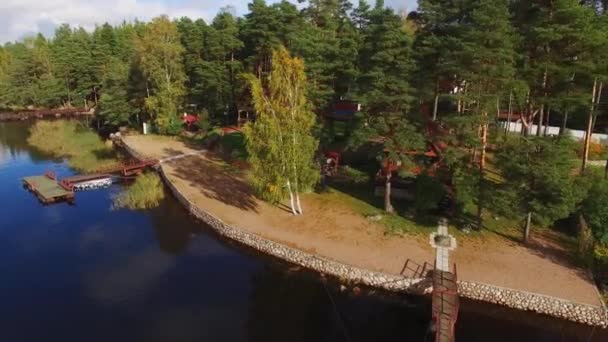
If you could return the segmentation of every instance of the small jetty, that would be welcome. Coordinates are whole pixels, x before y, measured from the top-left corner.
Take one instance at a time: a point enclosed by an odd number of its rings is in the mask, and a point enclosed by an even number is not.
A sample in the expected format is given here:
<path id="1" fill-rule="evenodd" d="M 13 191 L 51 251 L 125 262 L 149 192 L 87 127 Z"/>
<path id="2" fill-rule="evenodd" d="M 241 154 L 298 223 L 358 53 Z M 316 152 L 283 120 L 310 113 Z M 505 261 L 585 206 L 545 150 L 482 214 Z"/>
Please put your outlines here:
<path id="1" fill-rule="evenodd" d="M 454 342 L 455 328 L 459 312 L 460 301 L 458 293 L 457 276 L 456 264 L 451 272 L 449 261 L 449 253 L 457 248 L 457 243 L 456 238 L 448 233 L 447 219 L 440 219 L 437 232 L 430 234 L 429 240 L 430 244 L 436 251 L 436 257 L 434 270 L 432 272 L 432 283 L 433 287 L 432 296 L 432 319 L 431 328 L 435 335 L 435 342 Z"/>
<path id="2" fill-rule="evenodd" d="M 42 203 L 47 204 L 63 201 L 71 202 L 74 198 L 74 189 L 65 183 L 58 181 L 55 174 L 51 172 L 48 172 L 41 176 L 25 177 L 23 180 L 24 186 L 38 197 Z"/>
<path id="3" fill-rule="evenodd" d="M 95 173 L 97 174 L 80 175 L 68 177 L 63 179 L 62 182 L 76 191 L 89 190 L 101 188 L 110 186 L 113 182 L 113 176 L 108 173 Z"/>
<path id="4" fill-rule="evenodd" d="M 448 272 L 437 269 L 433 271 L 432 281 L 433 279 L 432 305 L 433 319 L 433 329 L 435 332 L 435 342 L 453 342 L 455 334 L 455 327 L 459 311 L 459 299 L 457 285 L 457 278 L 456 271 L 452 272 Z M 456 269 L 455 264 L 453 269 Z"/>
<path id="5" fill-rule="evenodd" d="M 37 196 L 42 203 L 49 204 L 65 201 L 74 202 L 75 191 L 91 190 L 110 186 L 116 177 L 125 179 L 131 178 L 140 174 L 147 168 L 158 164 L 158 160 L 135 160 L 125 163 L 116 166 L 90 174 L 78 175 L 67 177 L 61 180 L 58 179 L 55 173 L 47 171 L 44 175 L 27 177 L 23 178 L 23 183 L 25 187 Z"/>

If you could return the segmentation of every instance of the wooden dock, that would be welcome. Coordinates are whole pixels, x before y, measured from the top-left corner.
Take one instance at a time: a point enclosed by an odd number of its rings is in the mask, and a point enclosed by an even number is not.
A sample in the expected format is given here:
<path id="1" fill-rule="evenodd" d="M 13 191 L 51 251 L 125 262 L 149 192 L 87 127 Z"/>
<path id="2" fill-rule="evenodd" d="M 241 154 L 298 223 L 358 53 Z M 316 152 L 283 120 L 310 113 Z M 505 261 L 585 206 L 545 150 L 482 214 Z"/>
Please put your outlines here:
<path id="1" fill-rule="evenodd" d="M 47 204 L 62 201 L 72 201 L 74 198 L 74 190 L 62 183 L 57 181 L 56 177 L 52 173 L 48 173 L 41 176 L 24 177 L 23 181 L 24 185 L 39 198 L 40 202 Z"/>
<path id="2" fill-rule="evenodd" d="M 453 273 L 435 269 L 433 272 L 432 278 L 433 282 L 432 305 L 433 319 L 433 324 L 435 332 L 435 342 L 454 342 L 455 326 L 459 310 L 459 299 L 457 285 L 457 278 L 456 271 Z"/>
<path id="3" fill-rule="evenodd" d="M 36 195 L 42 203 L 47 204 L 62 201 L 67 201 L 72 202 L 74 199 L 74 190 L 89 190 L 108 186 L 112 184 L 112 179 L 114 175 L 124 178 L 130 178 L 141 174 L 145 169 L 158 164 L 159 160 L 132 160 L 93 174 L 77 175 L 72 176 L 59 180 L 53 172 L 48 172 L 41 176 L 34 176 L 22 178 L 24 186 Z"/>

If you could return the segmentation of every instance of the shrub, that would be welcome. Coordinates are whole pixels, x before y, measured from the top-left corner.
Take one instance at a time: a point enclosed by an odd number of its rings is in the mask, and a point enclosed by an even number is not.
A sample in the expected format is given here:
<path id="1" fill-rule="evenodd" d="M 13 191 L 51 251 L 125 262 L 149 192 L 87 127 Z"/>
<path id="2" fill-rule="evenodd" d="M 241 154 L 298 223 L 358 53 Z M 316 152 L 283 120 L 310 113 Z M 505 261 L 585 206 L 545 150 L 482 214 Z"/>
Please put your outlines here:
<path id="1" fill-rule="evenodd" d="M 113 209 L 124 208 L 134 210 L 141 210 L 150 209 L 156 207 L 164 197 L 164 190 L 162 181 L 156 173 L 145 173 L 147 174 L 140 175 L 132 185 L 113 199 Z"/>
<path id="2" fill-rule="evenodd" d="M 205 109 L 201 111 L 201 112 L 198 116 L 198 120 L 197 124 L 198 128 L 204 132 L 208 132 L 211 128 L 210 117 L 209 112 Z"/>
<path id="3" fill-rule="evenodd" d="M 596 240 L 606 244 L 608 244 L 608 206 L 605 205 L 608 203 L 608 181 L 604 180 L 599 174 L 592 173 L 588 173 L 585 178 L 587 184 L 583 185 L 588 188 L 588 193 L 582 204 L 581 209 L 584 216 L 591 229 Z"/>

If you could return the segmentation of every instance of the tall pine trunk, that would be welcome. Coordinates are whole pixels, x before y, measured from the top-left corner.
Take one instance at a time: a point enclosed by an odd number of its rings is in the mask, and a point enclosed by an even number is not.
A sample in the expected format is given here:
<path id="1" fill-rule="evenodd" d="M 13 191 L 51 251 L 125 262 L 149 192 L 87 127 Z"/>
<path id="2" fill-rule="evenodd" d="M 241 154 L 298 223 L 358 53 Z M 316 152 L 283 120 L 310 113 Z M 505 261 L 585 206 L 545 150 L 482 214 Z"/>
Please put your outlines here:
<path id="1" fill-rule="evenodd" d="M 478 225 L 477 229 L 480 230 L 482 229 L 483 221 L 483 213 L 484 189 L 484 177 L 485 173 L 486 159 L 488 124 L 484 122 L 481 129 L 481 147 L 480 151 L 479 172 L 479 182 L 478 205 Z M 484 113 L 484 118 L 487 119 L 487 113 Z"/>
<path id="2" fill-rule="evenodd" d="M 545 108 L 545 104 L 544 102 L 541 106 L 539 116 L 539 120 L 536 134 L 537 136 L 541 136 L 541 129 L 543 125 Z M 542 87 L 544 96 L 543 101 L 546 99 L 547 95 L 548 69 L 545 69 L 543 75 Z"/>
<path id="3" fill-rule="evenodd" d="M 534 116 L 530 96 L 530 91 L 528 91 L 526 97 L 525 116 L 527 117 L 522 117 L 522 129 L 521 134 L 524 136 L 529 136 L 531 132 L 531 128 L 533 124 Z"/>
<path id="4" fill-rule="evenodd" d="M 569 110 L 565 108 L 563 121 L 562 123 L 562 127 L 561 127 L 559 135 L 561 136 L 565 134 L 567 127 L 568 120 L 569 116 Z"/>
<path id="5" fill-rule="evenodd" d="M 594 81 L 592 93 L 592 97 L 587 126 L 584 143 L 584 149 L 581 170 L 583 172 L 585 171 L 588 162 L 590 145 L 592 137 L 592 130 L 593 120 L 595 108 L 596 98 L 597 93 L 598 81 L 595 77 Z"/>
<path id="6" fill-rule="evenodd" d="M 433 115 L 432 119 L 433 121 L 437 121 L 437 117 L 439 100 L 439 82 L 437 79 L 435 86 L 434 107 L 433 105 Z"/>
<path id="7" fill-rule="evenodd" d="M 549 128 L 550 122 L 550 115 L 551 113 L 550 108 L 551 107 L 547 106 L 547 112 L 546 123 L 544 127 L 544 130 L 543 135 L 546 136 L 547 136 Z"/>
<path id="8" fill-rule="evenodd" d="M 536 136 L 541 136 L 544 118 L 545 105 L 543 104 L 540 109 L 539 116 L 538 124 L 537 127 Z"/>
<path id="9" fill-rule="evenodd" d="M 598 112 L 603 90 L 603 82 L 600 82 L 598 92 L 596 97 L 594 114 L 592 126 L 592 134 L 595 130 L 597 120 Z"/>
<path id="10" fill-rule="evenodd" d="M 505 131 L 505 137 L 509 135 L 511 123 L 513 111 L 513 104 L 512 106 L 513 98 L 513 92 L 511 92 L 509 98 L 508 112 L 507 117 L 507 121 Z"/>

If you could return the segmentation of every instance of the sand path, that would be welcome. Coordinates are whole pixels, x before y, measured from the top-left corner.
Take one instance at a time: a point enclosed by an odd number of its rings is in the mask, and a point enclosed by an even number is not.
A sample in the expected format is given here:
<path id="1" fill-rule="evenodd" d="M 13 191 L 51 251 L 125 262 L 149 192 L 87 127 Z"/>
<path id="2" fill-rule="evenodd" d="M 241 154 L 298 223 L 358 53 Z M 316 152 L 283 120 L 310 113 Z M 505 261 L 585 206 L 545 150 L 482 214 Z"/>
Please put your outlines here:
<path id="1" fill-rule="evenodd" d="M 346 206 L 335 203 L 327 204 L 322 195 L 313 194 L 302 197 L 306 215 L 294 217 L 288 210 L 270 205 L 256 198 L 245 181 L 240 177 L 222 167 L 211 155 L 202 153 L 191 154 L 197 150 L 173 139 L 144 136 L 127 136 L 124 141 L 133 149 L 146 156 L 159 159 L 186 153 L 190 156 L 163 163 L 163 169 L 171 182 L 194 203 L 204 210 L 212 213 L 227 223 L 269 239 L 344 263 L 377 271 L 398 274 L 402 272 L 405 263 L 409 259 L 419 264 L 426 262 L 433 264 L 434 253 L 425 238 L 385 235 L 384 227 L 368 220 Z M 450 258 L 457 264 L 459 279 L 485 283 L 558 297 L 582 303 L 596 305 L 600 303 L 595 287 L 584 270 L 574 265 L 570 254 L 558 241 L 556 236 L 549 233 L 541 235 L 536 233 L 533 246 L 527 247 L 506 238 L 498 238 L 491 241 L 470 239 L 459 241 L 459 247 Z"/>

